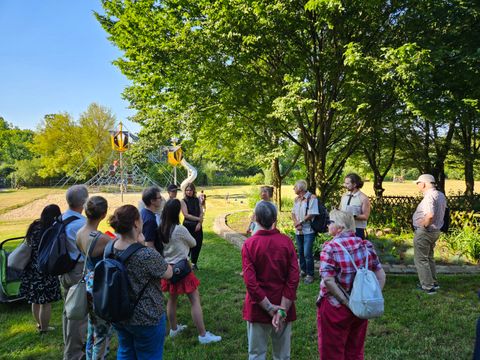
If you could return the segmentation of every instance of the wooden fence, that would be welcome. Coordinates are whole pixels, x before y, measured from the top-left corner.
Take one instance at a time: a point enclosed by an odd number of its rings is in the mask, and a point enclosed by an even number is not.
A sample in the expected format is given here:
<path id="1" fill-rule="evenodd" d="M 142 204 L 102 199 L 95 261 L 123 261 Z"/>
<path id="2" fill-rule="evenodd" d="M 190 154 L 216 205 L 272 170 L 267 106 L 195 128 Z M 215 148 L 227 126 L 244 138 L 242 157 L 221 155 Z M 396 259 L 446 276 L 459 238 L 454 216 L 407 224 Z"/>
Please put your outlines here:
<path id="1" fill-rule="evenodd" d="M 370 197 L 372 208 L 369 220 L 369 227 L 388 227 L 395 231 L 408 230 L 412 228 L 412 216 L 417 206 L 423 197 L 401 196 L 385 196 L 381 198 Z M 450 209 L 450 228 L 460 228 L 467 225 L 480 228 L 480 193 L 473 196 L 456 195 L 454 196 L 447 196 L 447 202 Z"/>

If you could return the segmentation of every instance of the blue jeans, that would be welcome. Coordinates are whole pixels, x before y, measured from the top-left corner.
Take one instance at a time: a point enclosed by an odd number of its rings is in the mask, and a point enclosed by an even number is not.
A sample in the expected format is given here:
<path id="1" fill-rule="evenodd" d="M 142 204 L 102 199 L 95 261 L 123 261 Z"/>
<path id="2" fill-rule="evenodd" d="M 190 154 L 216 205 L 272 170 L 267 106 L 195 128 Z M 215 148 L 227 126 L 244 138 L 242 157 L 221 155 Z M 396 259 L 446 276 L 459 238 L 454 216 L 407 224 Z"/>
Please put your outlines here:
<path id="1" fill-rule="evenodd" d="M 300 263 L 300 267 L 303 272 L 310 276 L 314 276 L 314 269 L 313 248 L 313 244 L 315 237 L 315 232 L 310 234 L 296 235 L 296 239 L 297 247 Z"/>
<path id="2" fill-rule="evenodd" d="M 114 326 L 117 331 L 118 337 L 118 343 L 117 360 L 148 360 L 152 359 L 159 360 L 163 359 L 163 348 L 166 331 L 166 317 L 163 313 L 158 325 L 152 326 Z"/>

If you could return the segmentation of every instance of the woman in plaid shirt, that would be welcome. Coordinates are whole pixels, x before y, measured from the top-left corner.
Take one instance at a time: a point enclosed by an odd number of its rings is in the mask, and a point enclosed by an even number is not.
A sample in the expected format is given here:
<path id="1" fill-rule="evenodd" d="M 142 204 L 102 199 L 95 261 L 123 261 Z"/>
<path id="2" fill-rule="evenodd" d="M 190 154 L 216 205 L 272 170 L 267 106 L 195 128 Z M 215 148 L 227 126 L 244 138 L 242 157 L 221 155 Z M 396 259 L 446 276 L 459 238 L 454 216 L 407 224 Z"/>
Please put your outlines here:
<path id="1" fill-rule="evenodd" d="M 347 250 L 358 268 L 364 267 L 368 251 L 369 262 L 368 260 L 369 269 L 374 272 L 382 289 L 385 283 L 385 275 L 373 246 L 368 240 L 363 240 L 355 235 L 355 221 L 351 214 L 334 209 L 330 214 L 329 232 L 334 238 L 324 244 L 320 257 L 320 273 L 321 279 L 319 297 L 317 301 L 317 312 L 318 346 L 321 360 L 359 360 L 364 359 L 364 345 L 368 321 L 355 316 L 348 307 L 348 298 L 355 276 L 355 269 L 349 257 L 338 244 L 339 243 Z"/>

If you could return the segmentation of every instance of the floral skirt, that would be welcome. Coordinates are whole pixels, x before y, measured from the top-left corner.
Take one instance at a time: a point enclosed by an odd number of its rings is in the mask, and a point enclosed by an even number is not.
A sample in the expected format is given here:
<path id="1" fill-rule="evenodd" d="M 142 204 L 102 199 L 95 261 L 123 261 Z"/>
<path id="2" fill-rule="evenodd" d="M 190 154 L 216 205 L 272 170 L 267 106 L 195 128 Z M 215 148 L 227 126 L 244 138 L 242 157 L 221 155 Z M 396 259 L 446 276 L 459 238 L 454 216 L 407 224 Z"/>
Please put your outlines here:
<path id="1" fill-rule="evenodd" d="M 163 292 L 167 292 L 171 294 L 188 294 L 193 292 L 197 289 L 200 284 L 200 282 L 192 270 L 185 278 L 174 284 L 169 281 L 171 280 L 161 279 L 161 287 Z"/>

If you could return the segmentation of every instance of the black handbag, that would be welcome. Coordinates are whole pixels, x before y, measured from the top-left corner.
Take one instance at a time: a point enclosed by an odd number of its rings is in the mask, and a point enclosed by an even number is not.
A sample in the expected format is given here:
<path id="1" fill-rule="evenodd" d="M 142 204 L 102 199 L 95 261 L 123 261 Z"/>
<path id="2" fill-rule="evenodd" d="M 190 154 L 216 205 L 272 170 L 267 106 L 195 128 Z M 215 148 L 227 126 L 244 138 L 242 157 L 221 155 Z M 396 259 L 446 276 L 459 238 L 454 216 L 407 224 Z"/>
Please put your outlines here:
<path id="1" fill-rule="evenodd" d="M 174 284 L 178 282 L 187 276 L 192 270 L 192 269 L 188 260 L 189 259 L 184 259 L 172 265 L 173 275 L 170 281 L 173 285 Z"/>

